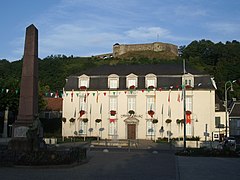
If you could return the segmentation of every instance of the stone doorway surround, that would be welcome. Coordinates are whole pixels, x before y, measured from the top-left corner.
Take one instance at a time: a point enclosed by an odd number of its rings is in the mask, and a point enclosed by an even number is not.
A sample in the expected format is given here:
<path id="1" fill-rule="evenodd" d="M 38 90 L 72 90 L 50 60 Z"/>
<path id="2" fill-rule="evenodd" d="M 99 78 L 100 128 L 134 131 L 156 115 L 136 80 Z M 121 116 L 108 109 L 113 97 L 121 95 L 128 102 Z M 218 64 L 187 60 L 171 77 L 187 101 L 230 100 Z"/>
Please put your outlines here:
<path id="1" fill-rule="evenodd" d="M 126 139 L 137 139 L 138 137 L 138 128 L 139 120 L 137 118 L 133 117 L 128 117 L 128 118 L 124 120 L 125 124 L 125 129 Z"/>

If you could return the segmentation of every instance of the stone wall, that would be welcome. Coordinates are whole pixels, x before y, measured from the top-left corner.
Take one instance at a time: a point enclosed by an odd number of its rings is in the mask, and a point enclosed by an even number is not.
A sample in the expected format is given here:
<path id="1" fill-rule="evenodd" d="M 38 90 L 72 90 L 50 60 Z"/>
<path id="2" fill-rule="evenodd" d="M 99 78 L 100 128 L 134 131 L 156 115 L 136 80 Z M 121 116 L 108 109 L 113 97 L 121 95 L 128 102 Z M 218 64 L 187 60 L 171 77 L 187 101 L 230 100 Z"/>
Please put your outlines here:
<path id="1" fill-rule="evenodd" d="M 166 52 L 171 52 L 177 56 L 178 56 L 178 47 L 176 45 L 165 43 L 157 42 L 153 42 L 155 43 L 141 44 L 121 44 L 123 45 L 117 44 L 119 43 L 113 45 L 113 57 L 118 57 L 128 52 L 137 51 L 148 51 L 161 52 L 165 51 Z"/>

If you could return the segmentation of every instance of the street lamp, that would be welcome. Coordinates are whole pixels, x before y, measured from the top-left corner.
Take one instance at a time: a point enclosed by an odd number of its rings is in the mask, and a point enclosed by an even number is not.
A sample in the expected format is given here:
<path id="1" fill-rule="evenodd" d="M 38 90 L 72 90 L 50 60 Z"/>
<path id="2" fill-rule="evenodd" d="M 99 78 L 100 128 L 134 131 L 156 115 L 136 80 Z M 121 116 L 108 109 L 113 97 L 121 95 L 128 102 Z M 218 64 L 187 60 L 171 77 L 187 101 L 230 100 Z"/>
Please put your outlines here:
<path id="1" fill-rule="evenodd" d="M 225 121 L 226 125 L 225 127 L 226 129 L 225 128 L 226 134 L 226 138 L 228 134 L 228 129 L 227 131 L 228 125 L 228 108 L 227 97 L 227 93 L 229 89 L 231 92 L 234 91 L 233 88 L 232 83 L 236 82 L 236 80 L 233 81 L 227 81 L 225 84 L 225 103 L 224 101 L 225 107 L 225 119 L 226 123 Z M 227 87 L 228 84 L 229 84 L 231 85 Z"/>

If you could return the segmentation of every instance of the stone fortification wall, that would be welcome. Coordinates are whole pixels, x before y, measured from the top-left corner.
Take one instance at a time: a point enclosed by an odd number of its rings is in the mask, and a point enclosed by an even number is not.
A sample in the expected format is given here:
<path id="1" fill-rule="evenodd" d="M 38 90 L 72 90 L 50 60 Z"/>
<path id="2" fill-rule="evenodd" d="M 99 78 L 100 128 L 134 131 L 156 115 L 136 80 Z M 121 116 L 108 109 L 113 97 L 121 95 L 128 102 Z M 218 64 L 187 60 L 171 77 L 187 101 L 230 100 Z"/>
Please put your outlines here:
<path id="1" fill-rule="evenodd" d="M 113 57 L 118 57 L 128 52 L 137 51 L 150 51 L 161 52 L 165 51 L 167 52 L 171 52 L 177 56 L 178 54 L 178 47 L 176 45 L 165 43 L 157 42 L 153 42 L 155 43 L 141 44 L 121 44 L 123 45 L 117 44 L 119 43 L 113 45 Z"/>

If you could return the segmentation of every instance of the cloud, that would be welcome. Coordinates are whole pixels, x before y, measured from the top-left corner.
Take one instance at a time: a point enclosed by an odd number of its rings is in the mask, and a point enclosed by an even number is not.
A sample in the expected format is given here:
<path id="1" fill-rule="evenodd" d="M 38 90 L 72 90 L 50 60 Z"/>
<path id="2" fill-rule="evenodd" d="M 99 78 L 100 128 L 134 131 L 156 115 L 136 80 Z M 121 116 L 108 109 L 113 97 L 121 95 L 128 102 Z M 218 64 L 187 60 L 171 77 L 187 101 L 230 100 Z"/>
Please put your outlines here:
<path id="1" fill-rule="evenodd" d="M 78 24 L 63 24 L 54 28 L 49 34 L 45 34 L 41 39 L 40 44 L 41 49 L 40 50 L 40 54 L 51 54 L 55 53 L 64 54 L 70 54 L 68 53 L 75 54 L 81 56 L 88 56 L 95 55 L 94 53 L 106 53 L 99 49 L 111 51 L 113 43 L 122 38 L 122 36 L 113 32 L 105 33 L 107 32 L 98 31 L 94 28 L 83 27 Z"/>
<path id="2" fill-rule="evenodd" d="M 170 32 L 166 29 L 159 27 L 137 27 L 139 28 L 132 29 L 127 31 L 126 34 L 129 38 L 140 39 L 150 39 L 158 37 L 156 36 L 162 37 L 167 36 L 165 35 L 169 35 Z"/>

